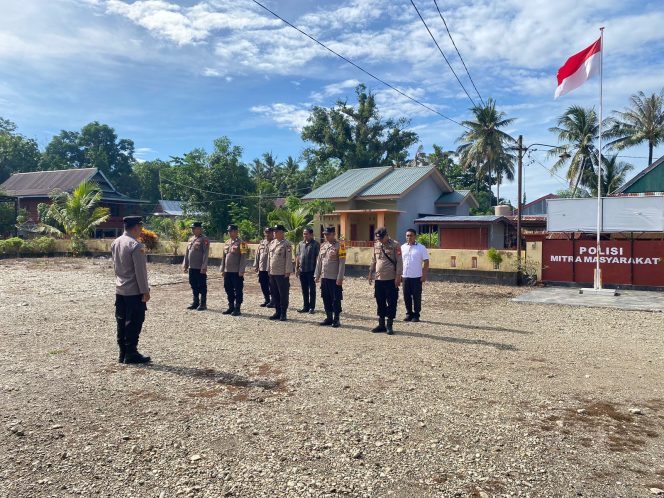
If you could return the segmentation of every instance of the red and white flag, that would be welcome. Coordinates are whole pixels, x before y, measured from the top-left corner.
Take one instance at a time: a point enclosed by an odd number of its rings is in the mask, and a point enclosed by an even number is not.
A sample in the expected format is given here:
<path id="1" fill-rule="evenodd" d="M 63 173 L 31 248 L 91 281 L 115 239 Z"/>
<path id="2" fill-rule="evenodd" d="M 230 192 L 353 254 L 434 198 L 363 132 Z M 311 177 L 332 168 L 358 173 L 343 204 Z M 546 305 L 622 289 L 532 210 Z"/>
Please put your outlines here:
<path id="1" fill-rule="evenodd" d="M 557 76 L 558 85 L 555 94 L 555 99 L 570 92 L 582 85 L 588 79 L 599 72 L 601 63 L 601 37 L 597 41 L 585 49 L 570 57 L 558 71 Z"/>

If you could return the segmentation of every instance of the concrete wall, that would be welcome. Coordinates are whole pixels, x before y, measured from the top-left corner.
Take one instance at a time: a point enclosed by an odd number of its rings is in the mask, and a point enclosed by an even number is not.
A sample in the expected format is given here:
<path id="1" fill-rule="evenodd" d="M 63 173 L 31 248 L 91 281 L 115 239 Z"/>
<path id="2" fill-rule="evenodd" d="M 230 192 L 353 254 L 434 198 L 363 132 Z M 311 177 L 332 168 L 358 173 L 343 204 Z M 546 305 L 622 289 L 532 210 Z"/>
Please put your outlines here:
<path id="1" fill-rule="evenodd" d="M 404 212 L 398 214 L 396 226 L 396 232 L 392 232 L 392 236 L 403 243 L 405 239 L 405 231 L 409 228 L 415 228 L 413 221 L 418 218 L 420 213 L 432 213 L 435 209 L 435 201 L 441 196 L 441 189 L 433 178 L 429 177 L 421 183 L 407 194 L 399 199 L 396 203 L 396 209 Z"/>

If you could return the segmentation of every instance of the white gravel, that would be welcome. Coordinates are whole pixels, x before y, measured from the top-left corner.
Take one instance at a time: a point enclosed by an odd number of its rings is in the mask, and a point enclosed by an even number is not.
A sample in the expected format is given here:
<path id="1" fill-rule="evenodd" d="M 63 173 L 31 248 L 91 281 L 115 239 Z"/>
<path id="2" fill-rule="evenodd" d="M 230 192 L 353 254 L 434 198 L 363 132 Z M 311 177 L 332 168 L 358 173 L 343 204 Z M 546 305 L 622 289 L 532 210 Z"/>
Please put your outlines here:
<path id="1" fill-rule="evenodd" d="M 211 272 L 209 312 L 184 311 L 191 298 L 185 276 L 175 266 L 151 265 L 149 273 L 154 292 L 139 350 L 155 360 L 149 367 L 116 364 L 112 269 L 108 260 L 0 260 L 0 496 L 274 497 L 281 496 L 424 497 L 428 496 L 621 497 L 652 496 L 664 487 L 664 329 L 662 314 L 513 303 L 510 299 L 522 291 L 516 288 L 427 282 L 422 323 L 396 323 L 394 337 L 367 332 L 376 324 L 372 289 L 365 280 L 347 279 L 341 329 L 316 327 L 322 315 L 299 315 L 294 310 L 302 304 L 298 283 L 292 281 L 290 323 L 271 323 L 261 301 L 254 275 L 248 275 L 243 317 L 221 316 L 225 303 L 220 275 Z"/>

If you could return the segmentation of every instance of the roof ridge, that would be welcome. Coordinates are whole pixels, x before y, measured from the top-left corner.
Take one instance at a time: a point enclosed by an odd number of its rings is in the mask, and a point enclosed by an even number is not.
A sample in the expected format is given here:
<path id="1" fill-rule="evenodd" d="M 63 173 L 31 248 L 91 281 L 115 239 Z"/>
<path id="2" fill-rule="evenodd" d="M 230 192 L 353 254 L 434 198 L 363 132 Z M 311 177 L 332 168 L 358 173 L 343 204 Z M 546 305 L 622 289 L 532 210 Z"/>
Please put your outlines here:
<path id="1" fill-rule="evenodd" d="M 43 170 L 23 172 L 13 173 L 12 176 L 16 175 L 33 174 L 38 174 L 51 173 L 67 171 L 79 171 L 94 170 L 99 171 L 99 169 L 95 167 L 89 167 L 87 168 L 70 168 L 54 170 Z"/>

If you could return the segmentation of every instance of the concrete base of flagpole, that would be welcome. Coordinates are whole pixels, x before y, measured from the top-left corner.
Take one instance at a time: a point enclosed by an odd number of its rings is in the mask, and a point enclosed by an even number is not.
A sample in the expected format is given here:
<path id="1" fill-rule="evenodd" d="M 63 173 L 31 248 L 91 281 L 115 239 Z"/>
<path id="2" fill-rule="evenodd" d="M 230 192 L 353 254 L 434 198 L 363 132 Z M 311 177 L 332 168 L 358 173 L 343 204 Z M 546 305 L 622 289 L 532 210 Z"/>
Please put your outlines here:
<path id="1" fill-rule="evenodd" d="M 610 296 L 618 296 L 619 294 L 616 289 L 596 288 L 582 288 L 579 290 L 579 294 L 599 295 Z"/>

